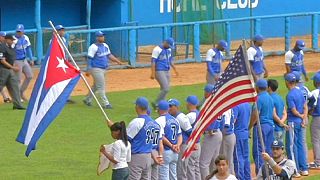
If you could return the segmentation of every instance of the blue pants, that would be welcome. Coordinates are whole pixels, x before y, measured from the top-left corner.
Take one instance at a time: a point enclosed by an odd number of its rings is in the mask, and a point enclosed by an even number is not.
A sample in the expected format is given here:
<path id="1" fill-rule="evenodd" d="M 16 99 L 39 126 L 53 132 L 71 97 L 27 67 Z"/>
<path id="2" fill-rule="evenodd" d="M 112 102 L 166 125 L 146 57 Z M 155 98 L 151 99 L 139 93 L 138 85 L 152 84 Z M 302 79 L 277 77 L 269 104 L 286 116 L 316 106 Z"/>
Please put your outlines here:
<path id="1" fill-rule="evenodd" d="M 260 139 L 258 133 L 258 129 L 256 124 L 253 129 L 253 157 L 255 164 L 255 171 L 257 175 L 258 173 L 258 172 L 261 166 L 263 165 L 262 150 Z M 271 146 L 274 139 L 274 129 L 272 125 L 268 124 L 261 124 L 262 133 L 263 139 L 265 146 L 265 150 L 271 157 L 272 155 L 272 151 Z"/>
<path id="2" fill-rule="evenodd" d="M 297 171 L 304 171 L 308 170 L 306 156 L 304 155 L 308 152 L 305 152 L 305 149 L 303 143 L 303 129 L 300 123 L 288 122 L 289 130 L 286 134 L 286 148 L 287 154 L 289 159 L 293 160 L 296 164 Z"/>
<path id="3" fill-rule="evenodd" d="M 236 138 L 236 144 L 234 152 L 234 167 L 236 176 L 238 180 L 250 180 L 251 178 L 250 166 L 249 149 L 249 140 L 247 139 L 240 139 Z"/>

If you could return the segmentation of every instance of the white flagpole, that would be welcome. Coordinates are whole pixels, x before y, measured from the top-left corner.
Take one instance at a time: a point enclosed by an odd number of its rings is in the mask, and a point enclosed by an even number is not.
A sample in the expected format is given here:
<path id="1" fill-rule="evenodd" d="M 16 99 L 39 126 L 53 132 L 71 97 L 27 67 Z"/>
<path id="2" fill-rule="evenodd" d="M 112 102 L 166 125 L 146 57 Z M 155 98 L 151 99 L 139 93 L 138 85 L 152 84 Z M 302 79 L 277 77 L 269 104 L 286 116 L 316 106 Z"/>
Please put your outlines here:
<path id="1" fill-rule="evenodd" d="M 53 31 L 57 37 L 61 45 L 62 45 L 65 50 L 65 51 L 70 58 L 76 68 L 80 71 L 80 69 L 76 62 L 75 61 L 72 56 L 62 39 L 55 28 L 52 22 L 50 21 L 48 21 L 53 30 Z M 110 120 L 107 115 L 103 108 L 102 107 L 99 101 L 92 90 L 88 82 L 85 78 L 83 74 L 81 73 L 80 72 L 80 76 L 89 90 L 90 92 L 93 96 L 100 109 L 104 116 L 106 120 L 106 121 L 110 122 Z"/>
<path id="2" fill-rule="evenodd" d="M 244 38 L 242 41 L 242 44 L 243 42 L 242 49 L 244 54 L 245 62 L 249 77 L 252 83 L 251 83 L 253 88 L 255 88 L 253 83 L 254 81 L 254 80 L 251 69 L 248 58 L 247 53 L 246 46 L 246 42 Z M 257 113 L 257 123 L 256 121 L 258 131 L 258 135 L 261 143 L 262 151 L 263 152 L 265 153 L 265 144 L 263 138 L 261 126 L 259 115 Z M 270 179 L 269 174 L 269 169 L 266 162 L 265 161 L 264 166 L 266 173 L 267 179 Z M 257 109 L 257 104 L 258 103 L 254 102 L 254 105 Z M 254 113 L 253 111 L 252 113 Z"/>

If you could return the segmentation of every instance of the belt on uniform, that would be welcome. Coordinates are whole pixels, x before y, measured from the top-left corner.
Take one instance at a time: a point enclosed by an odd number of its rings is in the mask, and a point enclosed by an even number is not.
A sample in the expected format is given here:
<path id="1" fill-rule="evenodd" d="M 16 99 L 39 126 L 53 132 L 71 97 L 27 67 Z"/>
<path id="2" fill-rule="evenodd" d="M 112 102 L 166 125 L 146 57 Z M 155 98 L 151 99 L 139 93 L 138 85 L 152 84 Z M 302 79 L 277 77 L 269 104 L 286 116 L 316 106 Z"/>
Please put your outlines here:
<path id="1" fill-rule="evenodd" d="M 207 130 L 209 131 L 205 131 L 204 134 L 213 135 L 217 133 L 219 131 L 217 130 Z"/>
<path id="2" fill-rule="evenodd" d="M 21 61 L 27 60 L 24 58 L 22 59 L 15 59 Z"/>

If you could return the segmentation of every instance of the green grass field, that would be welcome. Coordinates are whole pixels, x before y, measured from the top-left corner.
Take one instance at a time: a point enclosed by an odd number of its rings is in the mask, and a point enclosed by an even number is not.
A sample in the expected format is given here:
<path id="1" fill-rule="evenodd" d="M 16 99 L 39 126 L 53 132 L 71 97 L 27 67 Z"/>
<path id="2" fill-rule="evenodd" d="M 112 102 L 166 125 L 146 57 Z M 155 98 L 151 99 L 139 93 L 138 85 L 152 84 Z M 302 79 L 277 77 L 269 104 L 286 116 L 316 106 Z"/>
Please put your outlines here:
<path id="1" fill-rule="evenodd" d="M 1 122 L 0 131 L 0 179 L 111 179 L 111 170 L 106 171 L 102 177 L 96 176 L 96 171 L 98 160 L 98 153 L 100 145 L 112 142 L 109 129 L 105 125 L 103 117 L 97 106 L 87 107 L 82 103 L 82 96 L 72 98 L 77 101 L 77 104 L 67 105 L 59 116 L 47 130 L 38 143 L 37 150 L 33 151 L 28 159 L 24 154 L 26 147 L 21 144 L 16 142 L 15 139 L 21 126 L 24 116 L 24 111 L 12 111 L 12 105 L 0 105 L 0 111 Z M 133 103 L 138 96 L 145 96 L 152 101 L 159 91 L 159 89 L 149 89 L 110 93 L 108 96 L 115 109 L 107 111 L 108 116 L 115 121 L 125 120 L 127 123 L 136 116 Z M 188 86 L 177 86 L 172 88 L 168 97 L 171 98 L 178 98 L 182 103 L 187 96 L 193 94 L 202 97 L 203 91 L 203 84 Z M 280 92 L 283 96 L 287 91 L 281 78 L 277 78 L 280 82 Z M 320 176 L 313 176 L 308 179 L 319 179 Z M 310 134 L 308 134 L 308 144 L 310 148 Z M 311 88 L 311 82 L 307 85 Z M 185 107 L 183 107 L 182 111 L 185 111 Z M 151 114 L 155 117 L 156 113 Z"/>

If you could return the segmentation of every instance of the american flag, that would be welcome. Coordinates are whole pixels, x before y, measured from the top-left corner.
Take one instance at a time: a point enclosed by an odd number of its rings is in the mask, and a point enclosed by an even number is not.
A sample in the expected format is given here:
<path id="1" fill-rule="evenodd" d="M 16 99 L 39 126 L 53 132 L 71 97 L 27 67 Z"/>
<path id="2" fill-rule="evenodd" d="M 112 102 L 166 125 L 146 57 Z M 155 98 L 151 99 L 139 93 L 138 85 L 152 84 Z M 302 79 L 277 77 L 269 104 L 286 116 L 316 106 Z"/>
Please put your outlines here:
<path id="1" fill-rule="evenodd" d="M 191 153 L 194 148 L 195 144 L 201 136 L 207 127 L 212 123 L 221 115 L 226 111 L 230 109 L 239 104 L 246 102 L 255 102 L 256 100 L 257 94 L 254 88 L 253 79 L 249 66 L 246 65 L 245 52 L 244 48 L 241 45 L 236 52 L 234 56 L 221 76 L 216 84 L 211 96 L 207 98 L 203 105 L 202 105 L 198 119 L 193 131 L 190 136 L 187 143 L 187 147 L 184 153 L 183 159 L 187 158 Z"/>

